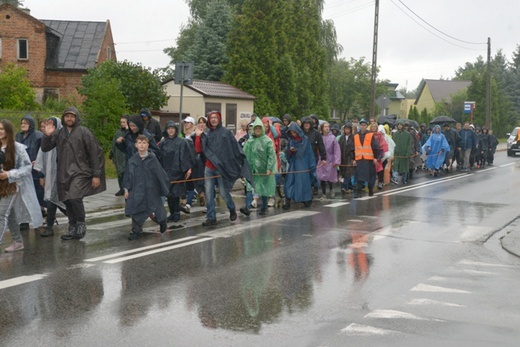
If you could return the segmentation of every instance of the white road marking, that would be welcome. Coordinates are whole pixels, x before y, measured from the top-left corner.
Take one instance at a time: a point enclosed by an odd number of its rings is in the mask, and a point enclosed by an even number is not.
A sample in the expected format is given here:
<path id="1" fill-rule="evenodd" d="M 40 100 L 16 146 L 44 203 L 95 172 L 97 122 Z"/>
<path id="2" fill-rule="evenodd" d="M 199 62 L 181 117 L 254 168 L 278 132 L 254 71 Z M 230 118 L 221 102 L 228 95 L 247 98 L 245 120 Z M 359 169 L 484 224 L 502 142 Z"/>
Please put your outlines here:
<path id="1" fill-rule="evenodd" d="M 452 307 L 465 307 L 467 306 L 463 305 L 452 303 L 434 300 L 426 299 L 414 299 L 409 302 L 410 305 L 434 305 Z"/>
<path id="2" fill-rule="evenodd" d="M 463 269 L 459 270 L 454 270 L 455 272 L 459 272 L 476 275 L 497 275 L 496 273 L 484 271 L 475 270 L 467 269 Z"/>
<path id="3" fill-rule="evenodd" d="M 140 253 L 132 255 L 125 257 L 104 261 L 104 263 L 110 264 L 114 264 L 146 256 L 167 251 L 196 244 L 199 243 L 209 241 L 213 238 L 205 238 L 192 241 L 171 246 Z"/>
<path id="4" fill-rule="evenodd" d="M 508 163 L 510 164 L 505 164 L 498 166 L 502 168 L 502 167 L 513 166 L 511 165 L 516 165 L 516 163 Z"/>
<path id="5" fill-rule="evenodd" d="M 87 268 L 95 266 L 95 264 L 89 264 L 81 263 L 79 264 L 75 264 L 70 266 L 65 269 L 69 270 L 73 270 L 76 269 Z"/>
<path id="6" fill-rule="evenodd" d="M 364 318 L 370 318 L 393 319 L 400 319 L 421 320 L 429 320 L 406 312 L 391 310 L 373 310 L 375 311 L 371 312 L 364 316 Z"/>
<path id="7" fill-rule="evenodd" d="M 326 205 L 323 206 L 326 207 L 331 207 L 331 208 L 343 206 L 348 205 L 351 203 L 349 202 L 339 202 L 335 203 Z"/>
<path id="8" fill-rule="evenodd" d="M 349 219 L 348 222 L 355 223 L 363 223 L 363 220 L 357 219 Z"/>
<path id="9" fill-rule="evenodd" d="M 386 196 L 388 196 L 397 194 L 414 190 L 426 187 L 451 181 L 472 176 L 474 174 L 461 174 L 463 175 L 456 176 L 449 178 L 441 180 L 439 180 L 416 186 L 407 187 L 407 188 L 397 191 L 393 190 L 387 193 L 386 192 L 381 195 Z"/>
<path id="10" fill-rule="evenodd" d="M 471 292 L 463 290 L 444 287 L 430 285 L 424 284 L 418 284 L 418 285 L 412 288 L 411 291 L 426 292 L 448 293 L 461 294 L 471 294 Z"/>
<path id="11" fill-rule="evenodd" d="M 203 233 L 198 234 L 198 236 L 204 236 L 214 238 L 225 237 L 223 238 L 232 237 L 241 233 L 248 230 L 265 226 L 270 223 L 289 220 L 295 219 L 299 219 L 311 216 L 322 213 L 315 211 L 308 211 L 300 210 L 288 213 L 284 213 L 268 217 L 255 219 L 247 222 L 216 229 Z"/>
<path id="12" fill-rule="evenodd" d="M 428 280 L 435 281 L 447 281 L 448 279 L 444 277 L 438 276 L 433 276 L 429 278 L 428 279 Z"/>
<path id="13" fill-rule="evenodd" d="M 388 335 L 405 334 L 400 332 L 396 331 L 378 328 L 366 325 L 362 325 L 355 323 L 353 323 L 341 330 L 342 334 L 350 335 L 365 336 L 371 336 L 376 335 L 381 336 Z"/>
<path id="14" fill-rule="evenodd" d="M 2 281 L 0 281 L 0 289 L 3 289 L 31 282 L 40 280 L 46 277 L 48 275 L 44 274 L 35 274 L 37 275 L 23 276 L 17 277 L 10 279 Z"/>
<path id="15" fill-rule="evenodd" d="M 492 168 L 482 169 L 478 171 L 475 171 L 475 173 L 480 173 L 492 170 L 496 170 L 498 168 L 496 167 L 490 167 Z"/>
<path id="16" fill-rule="evenodd" d="M 150 249 L 161 247 L 172 244 L 175 244 L 191 240 L 197 238 L 196 236 L 190 236 L 183 238 L 174 240 L 160 243 L 148 246 L 133 249 L 121 252 L 111 254 L 94 258 L 86 259 L 83 261 L 90 262 L 95 262 L 104 260 L 117 257 L 128 254 L 135 253 Z"/>
<path id="17" fill-rule="evenodd" d="M 477 261 L 465 260 L 461 260 L 459 263 L 459 264 L 466 265 L 483 266 L 490 267 L 500 267 L 511 268 L 515 268 L 515 266 L 503 264 L 489 263 L 481 262 Z"/>

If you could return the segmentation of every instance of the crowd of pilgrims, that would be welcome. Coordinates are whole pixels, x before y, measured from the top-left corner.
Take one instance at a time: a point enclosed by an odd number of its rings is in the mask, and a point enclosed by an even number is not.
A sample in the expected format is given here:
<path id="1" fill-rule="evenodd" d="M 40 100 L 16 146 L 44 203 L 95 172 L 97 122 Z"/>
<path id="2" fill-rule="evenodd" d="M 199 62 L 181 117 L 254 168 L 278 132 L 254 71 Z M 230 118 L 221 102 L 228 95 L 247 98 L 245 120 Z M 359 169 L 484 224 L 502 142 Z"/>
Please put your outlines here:
<path id="1" fill-rule="evenodd" d="M 498 141 L 491 130 L 474 126 L 468 122 L 454 126 L 449 123 L 427 126 L 422 124 L 416 128 L 406 120 L 397 120 L 396 124 L 377 124 L 375 119 L 353 119 L 341 124 L 319 120 L 315 114 L 296 120 L 287 114 L 281 118 L 252 116 L 248 122 L 243 122 L 234 134 L 223 126 L 220 112 L 212 111 L 196 120 L 188 116 L 179 124 L 169 120 L 163 130 L 148 108 L 143 108 L 138 115 L 120 117 L 120 126 L 113 138 L 110 156 L 117 170 L 119 189 L 114 195 L 126 197 L 125 213 L 132 218 L 132 229 L 129 239 L 134 240 L 142 236 L 142 225 L 146 219 L 151 218 L 161 225 L 160 232 L 166 231 L 168 222 L 180 222 L 181 212 L 189 214 L 193 204 L 199 204 L 207 215 L 204 226 L 216 225 L 215 199 L 217 191 L 222 196 L 229 211 L 229 219 L 234 222 L 237 218 L 237 209 L 230 192 L 237 180 L 242 180 L 246 203 L 238 209 L 242 215 L 248 216 L 256 209 L 260 215 L 265 215 L 270 207 L 276 206 L 288 211 L 295 202 L 310 207 L 315 196 L 320 199 L 333 198 L 337 196 L 359 198 L 367 191 L 371 197 L 376 187 L 381 190 L 385 184 L 385 171 L 389 173 L 389 184 L 406 184 L 420 171 L 435 177 L 453 170 L 467 171 L 492 165 Z M 29 114 L 21 120 L 21 130 L 16 136 L 16 141 L 23 144 L 32 165 L 32 179 L 41 213 L 47 219 L 40 236 L 53 236 L 57 209 L 66 214 L 65 205 L 58 199 L 55 186 L 56 164 L 56 152 L 41 152 L 42 132 L 38 131 L 34 120 Z M 52 121 L 56 129 L 61 128 L 61 119 L 53 117 L 40 123 L 40 128 L 45 127 L 46 122 Z M 13 237 L 15 247 L 10 251 L 24 249 L 18 232 Z M 21 229 L 28 228 L 28 218 L 18 218 Z M 0 242 L 7 227 L 7 219 L 3 220 Z M 166 201 L 170 213 L 168 217 L 164 206 Z M 10 217 L 11 228 L 16 218 Z"/>
<path id="2" fill-rule="evenodd" d="M 314 114 L 295 121 L 288 113 L 281 118 L 252 116 L 249 122 L 243 122 L 234 135 L 223 127 L 220 113 L 215 111 L 197 119 L 186 117 L 180 125 L 172 121 L 166 123 L 165 130 L 161 133 L 159 123 L 150 116 L 121 116 L 121 128 L 114 137 L 114 145 L 111 152 L 118 171 L 121 189 L 115 195 L 124 195 L 125 162 L 135 153 L 135 138 L 142 133 L 149 139 L 149 150 L 157 156 L 171 183 L 166 198 L 170 213 L 166 221 L 179 222 L 182 213 L 189 214 L 194 203 L 211 209 L 203 226 L 217 225 L 214 202 L 215 195 L 219 190 L 230 212 L 230 220 L 234 221 L 237 217 L 235 205 L 229 193 L 237 177 L 244 183 L 245 204 L 237 210 L 247 217 L 256 209 L 260 215 L 265 215 L 270 207 L 277 206 L 289 211 L 292 203 L 300 203 L 309 208 L 314 197 L 324 199 L 337 196 L 359 198 L 366 192 L 372 196 L 376 187 L 381 190 L 385 184 L 385 170 L 388 166 L 392 184 L 406 184 L 420 171 L 434 177 L 455 170 L 466 171 L 492 164 L 498 140 L 487 128 L 476 128 L 468 122 L 463 125 L 457 123 L 453 129 L 450 123 L 414 128 L 409 121 L 397 121 L 395 125 L 379 124 L 373 119 L 354 119 L 341 125 L 319 120 Z M 244 177 L 242 167 L 232 170 L 242 154 L 252 177 Z M 227 141 L 233 135 L 239 151 Z M 220 136 L 209 136 L 214 130 L 222 128 Z M 210 121 L 211 115 L 215 115 L 215 124 Z M 140 237 L 137 229 L 135 238 Z"/>

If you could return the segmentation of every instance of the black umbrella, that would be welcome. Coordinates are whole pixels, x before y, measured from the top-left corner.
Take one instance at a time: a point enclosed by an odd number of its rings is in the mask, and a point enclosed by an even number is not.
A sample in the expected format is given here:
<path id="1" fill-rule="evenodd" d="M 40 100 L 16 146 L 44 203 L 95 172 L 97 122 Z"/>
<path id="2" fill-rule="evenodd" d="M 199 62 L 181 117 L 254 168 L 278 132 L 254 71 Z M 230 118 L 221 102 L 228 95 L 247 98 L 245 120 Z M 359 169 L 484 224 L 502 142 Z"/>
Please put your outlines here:
<path id="1" fill-rule="evenodd" d="M 378 117 L 377 123 L 380 124 L 385 124 L 394 125 L 395 123 L 395 119 L 389 118 L 391 117 L 384 115 L 382 115 Z"/>
<path id="2" fill-rule="evenodd" d="M 419 128 L 420 127 L 418 122 L 414 120 L 408 119 L 398 119 L 397 122 L 403 124 L 407 122 L 409 123 L 411 127 L 414 127 L 417 131 Z"/>
<path id="3" fill-rule="evenodd" d="M 435 124 L 452 123 L 456 123 L 456 119 L 455 121 L 453 118 L 443 115 L 436 117 L 431 121 L 430 120 L 429 124 Z"/>

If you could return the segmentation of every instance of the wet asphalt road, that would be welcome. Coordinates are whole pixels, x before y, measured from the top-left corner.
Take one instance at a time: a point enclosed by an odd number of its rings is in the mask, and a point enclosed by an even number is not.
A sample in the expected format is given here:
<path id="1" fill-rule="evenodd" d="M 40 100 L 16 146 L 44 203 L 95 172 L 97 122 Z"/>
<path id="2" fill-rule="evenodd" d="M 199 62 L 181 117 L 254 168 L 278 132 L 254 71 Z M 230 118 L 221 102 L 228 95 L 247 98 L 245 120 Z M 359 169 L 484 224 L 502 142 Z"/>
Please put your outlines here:
<path id="1" fill-rule="evenodd" d="M 146 224 L 150 233 L 137 242 L 126 241 L 131 222 L 119 210 L 90 214 L 86 239 L 63 242 L 58 237 L 43 240 L 30 231 L 25 236 L 26 249 L 22 252 L 0 255 L 0 346 L 11 346 L 144 346 L 337 346 L 356 345 L 409 346 L 424 345 L 461 346 L 518 345 L 520 336 L 520 260 L 500 248 L 498 239 L 506 226 L 520 216 L 517 200 L 520 183 L 520 160 L 498 153 L 494 167 L 466 174 L 454 173 L 434 179 L 421 172 L 408 186 L 387 186 L 373 197 L 357 200 L 340 198 L 317 201 L 309 208 L 294 206 L 292 210 L 270 209 L 267 216 L 251 215 L 231 224 L 221 206 L 218 227 L 206 229 L 199 225 L 205 218 L 198 207 L 163 236 L 152 223 Z M 236 198 L 237 206 L 244 200 Z"/>

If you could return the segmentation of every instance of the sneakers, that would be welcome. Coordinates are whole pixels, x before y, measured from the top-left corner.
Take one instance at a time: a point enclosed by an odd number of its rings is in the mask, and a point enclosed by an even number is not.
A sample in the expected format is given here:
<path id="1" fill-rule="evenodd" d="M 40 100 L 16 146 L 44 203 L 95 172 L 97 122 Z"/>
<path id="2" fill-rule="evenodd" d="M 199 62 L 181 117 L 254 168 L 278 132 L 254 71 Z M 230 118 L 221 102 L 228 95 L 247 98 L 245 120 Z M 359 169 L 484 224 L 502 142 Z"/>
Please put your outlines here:
<path id="1" fill-rule="evenodd" d="M 128 237 L 129 242 L 130 241 L 139 239 L 142 235 L 142 232 L 138 231 L 132 231 Z"/>
<path id="2" fill-rule="evenodd" d="M 398 180 L 396 178 L 392 178 L 391 181 L 392 184 L 397 185 L 398 185 Z"/>
<path id="3" fill-rule="evenodd" d="M 23 250 L 24 248 L 23 242 L 18 242 L 14 241 L 10 246 L 5 249 L 5 252 L 13 252 Z"/>
<path id="4" fill-rule="evenodd" d="M 253 199 L 252 203 L 251 204 L 252 209 L 253 208 L 257 208 L 257 203 L 256 199 Z"/>
<path id="5" fill-rule="evenodd" d="M 259 213 L 259 215 L 266 215 L 267 211 L 267 209 L 262 208 Z"/>
<path id="6" fill-rule="evenodd" d="M 383 188 L 383 183 L 381 182 L 379 182 L 377 186 L 379 190 L 382 190 Z"/>
<path id="7" fill-rule="evenodd" d="M 217 221 L 212 219 L 207 219 L 206 221 L 201 224 L 204 226 L 213 226 L 217 225 Z"/>
<path id="8" fill-rule="evenodd" d="M 174 213 L 170 215 L 167 219 L 168 222 L 179 222 L 181 218 L 180 215 L 180 213 Z"/>
<path id="9" fill-rule="evenodd" d="M 268 207 L 273 207 L 275 205 L 275 201 L 274 197 L 270 197 L 268 201 Z"/>
<path id="10" fill-rule="evenodd" d="M 190 212 L 191 206 L 188 204 L 182 205 L 181 203 L 180 209 L 183 213 L 190 214 Z"/>
<path id="11" fill-rule="evenodd" d="M 322 194 L 320 198 L 320 200 L 325 200 L 327 198 L 326 195 L 327 194 Z"/>
<path id="12" fill-rule="evenodd" d="M 240 208 L 240 212 L 246 216 L 249 216 L 250 214 L 250 210 L 246 207 L 244 208 Z"/>
<path id="13" fill-rule="evenodd" d="M 304 207 L 308 207 L 307 208 L 311 206 L 313 201 L 311 200 L 304 202 Z"/>
<path id="14" fill-rule="evenodd" d="M 119 191 L 115 193 L 115 196 L 123 196 L 125 192 L 124 193 L 124 189 L 120 189 Z"/>
<path id="15" fill-rule="evenodd" d="M 235 221 L 237 219 L 237 215 L 236 210 L 230 210 L 230 214 L 229 217 L 230 221 Z"/>

